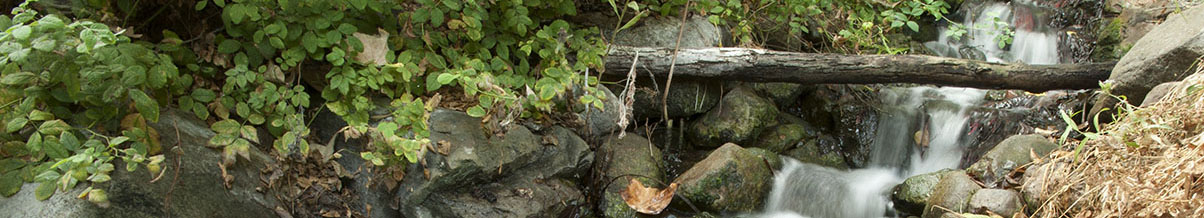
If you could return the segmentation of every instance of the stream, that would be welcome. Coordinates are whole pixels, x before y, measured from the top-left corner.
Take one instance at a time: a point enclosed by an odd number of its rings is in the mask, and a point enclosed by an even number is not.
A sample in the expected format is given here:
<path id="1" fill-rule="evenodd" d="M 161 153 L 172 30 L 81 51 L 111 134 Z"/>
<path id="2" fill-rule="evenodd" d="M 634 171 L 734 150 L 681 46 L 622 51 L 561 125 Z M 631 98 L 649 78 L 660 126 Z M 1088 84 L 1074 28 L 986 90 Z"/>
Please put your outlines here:
<path id="1" fill-rule="evenodd" d="M 780 218 L 797 217 L 849 218 L 866 217 L 901 217 L 894 209 L 889 197 L 892 188 L 910 176 L 946 169 L 958 168 L 962 163 L 967 145 L 973 136 L 967 129 L 967 124 L 972 119 L 967 108 L 980 105 L 987 91 L 968 88 L 944 87 L 939 88 L 922 86 L 907 88 L 885 88 L 878 93 L 882 103 L 868 167 L 859 169 L 840 170 L 797 161 L 786 157 L 784 167 L 776 174 L 773 187 L 762 217 Z M 965 5 L 962 10 L 966 13 L 962 24 L 969 29 L 959 40 L 949 36 L 947 27 L 941 27 L 939 40 L 924 44 L 940 56 L 983 60 L 993 62 L 1021 62 L 1031 64 L 1061 64 L 1058 51 L 1057 30 L 1046 25 L 1051 9 L 1038 6 L 1030 1 L 1017 0 L 1009 2 L 981 2 L 976 5 Z M 998 39 L 1007 39 L 1005 28 L 1014 27 L 1011 45 L 1000 47 Z"/>

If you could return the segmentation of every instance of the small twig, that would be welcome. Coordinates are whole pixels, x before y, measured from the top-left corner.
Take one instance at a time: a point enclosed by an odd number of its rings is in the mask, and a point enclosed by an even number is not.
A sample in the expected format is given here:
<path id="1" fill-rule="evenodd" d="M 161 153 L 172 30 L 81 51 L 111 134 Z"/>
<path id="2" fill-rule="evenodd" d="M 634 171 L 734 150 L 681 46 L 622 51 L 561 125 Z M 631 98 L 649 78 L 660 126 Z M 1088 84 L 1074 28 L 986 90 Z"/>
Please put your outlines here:
<path id="1" fill-rule="evenodd" d="M 681 21 L 679 24 L 679 31 L 678 31 L 669 70 L 668 75 L 666 82 L 666 87 L 662 96 L 662 111 L 663 115 L 662 119 L 668 119 L 667 108 L 667 96 L 669 95 L 670 87 L 672 80 L 681 40 L 684 29 L 689 6 L 693 0 L 689 1 L 683 6 L 681 14 Z"/>
<path id="2" fill-rule="evenodd" d="M 179 175 L 179 171 L 181 163 L 181 156 L 180 152 L 174 152 L 176 155 L 175 159 L 176 161 L 176 166 L 174 169 L 173 179 L 168 191 L 166 193 L 164 199 L 165 214 L 169 217 L 171 216 L 171 199 L 172 193 L 178 183 Z M 176 142 L 173 147 L 175 149 L 182 149 L 181 146 L 182 143 L 180 139 L 180 135 L 177 121 L 173 120 L 173 126 L 175 130 L 176 138 Z"/>

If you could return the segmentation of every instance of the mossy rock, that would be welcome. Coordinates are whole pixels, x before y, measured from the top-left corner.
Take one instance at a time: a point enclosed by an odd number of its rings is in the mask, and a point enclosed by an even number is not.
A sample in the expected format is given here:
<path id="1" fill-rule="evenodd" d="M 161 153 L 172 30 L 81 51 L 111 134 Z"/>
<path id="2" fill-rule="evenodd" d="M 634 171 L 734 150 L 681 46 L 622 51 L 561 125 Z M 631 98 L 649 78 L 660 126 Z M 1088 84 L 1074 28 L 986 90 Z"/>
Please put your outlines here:
<path id="1" fill-rule="evenodd" d="M 778 153 L 783 153 L 796 147 L 796 145 L 806 140 L 815 138 L 814 131 L 809 131 L 807 127 L 801 124 L 785 124 L 774 127 L 770 130 L 762 134 L 757 142 L 750 145 L 750 147 L 754 147 L 763 148 L 770 151 Z"/>
<path id="2" fill-rule="evenodd" d="M 737 87 L 724 96 L 720 104 L 693 123 L 688 132 L 695 146 L 703 148 L 714 148 L 726 143 L 746 143 L 756 138 L 766 128 L 777 124 L 778 110 L 770 101 L 759 96 L 747 88 Z"/>
<path id="3" fill-rule="evenodd" d="M 598 149 L 596 158 L 599 163 L 595 165 L 597 171 L 602 172 L 604 179 L 595 184 L 597 189 L 604 189 L 604 194 L 599 201 L 599 207 L 602 217 L 635 217 L 639 214 L 628 206 L 620 196 L 620 192 L 626 188 L 632 178 L 636 179 L 647 186 L 663 188 L 664 174 L 660 166 L 663 161 L 661 151 L 655 146 L 649 146 L 650 142 L 643 137 L 633 134 L 627 134 L 621 138 L 616 135 L 609 136 Z"/>
<path id="4" fill-rule="evenodd" d="M 909 214 L 917 215 L 923 212 L 924 205 L 928 203 L 928 200 L 942 175 L 951 170 L 942 170 L 940 171 L 927 173 L 914 176 L 908 178 L 902 183 L 894 187 L 891 198 L 895 204 L 895 208 L 902 212 Z"/>
<path id="5" fill-rule="evenodd" d="M 679 183 L 678 193 L 682 196 L 705 210 L 723 213 L 738 213 L 759 211 L 772 186 L 772 172 L 757 154 L 734 144 L 728 143 L 715 150 L 706 158 L 695 165 L 677 178 L 674 182 Z"/>

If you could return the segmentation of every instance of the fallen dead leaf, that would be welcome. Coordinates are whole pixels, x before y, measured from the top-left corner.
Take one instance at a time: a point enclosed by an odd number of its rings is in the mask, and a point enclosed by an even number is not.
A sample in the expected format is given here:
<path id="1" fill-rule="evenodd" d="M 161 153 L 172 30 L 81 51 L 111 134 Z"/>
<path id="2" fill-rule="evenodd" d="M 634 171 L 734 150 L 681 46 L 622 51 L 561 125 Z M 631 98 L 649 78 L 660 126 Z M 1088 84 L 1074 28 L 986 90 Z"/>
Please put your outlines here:
<path id="1" fill-rule="evenodd" d="M 389 51 L 387 41 L 389 34 L 384 30 L 378 28 L 378 35 L 371 35 L 360 33 L 353 33 L 354 37 L 360 40 L 363 45 L 364 50 L 355 57 L 355 60 L 366 65 L 382 65 L 387 64 L 385 56 Z"/>
<path id="2" fill-rule="evenodd" d="M 628 206 L 640 213 L 649 214 L 653 215 L 658 214 L 666 208 L 672 200 L 674 193 L 678 186 L 677 182 L 670 184 L 669 187 L 663 190 L 651 187 L 646 187 L 639 181 L 633 178 L 625 190 L 620 194 Z"/>

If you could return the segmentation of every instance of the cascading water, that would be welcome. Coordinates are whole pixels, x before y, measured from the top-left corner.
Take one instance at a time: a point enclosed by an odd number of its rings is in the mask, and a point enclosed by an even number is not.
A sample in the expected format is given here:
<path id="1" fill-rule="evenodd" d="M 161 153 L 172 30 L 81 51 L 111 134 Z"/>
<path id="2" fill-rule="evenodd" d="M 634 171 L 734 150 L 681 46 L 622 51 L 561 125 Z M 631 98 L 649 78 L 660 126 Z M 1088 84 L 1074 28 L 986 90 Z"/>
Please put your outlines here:
<path id="1" fill-rule="evenodd" d="M 777 174 L 763 217 L 810 217 L 843 218 L 895 216 L 889 198 L 890 189 L 907 177 L 948 168 L 957 168 L 962 160 L 967 136 L 966 125 L 969 120 L 968 108 L 979 104 L 987 91 L 968 88 L 951 88 L 916 87 L 912 88 L 892 88 L 881 90 L 880 95 L 883 104 L 868 167 L 845 171 L 800 162 L 787 158 L 781 171 Z M 1057 50 L 1057 32 L 1044 26 L 1049 9 L 1036 6 L 1028 1 L 1018 0 L 1010 2 L 985 2 L 980 5 L 963 6 L 969 11 L 963 24 L 969 29 L 962 39 L 951 39 L 942 27 L 940 40 L 924 44 L 940 55 L 951 57 L 978 59 L 994 62 L 1020 62 L 1032 64 L 1055 64 L 1060 62 Z M 1007 32 L 1000 24 L 1014 26 L 1013 44 L 1001 48 L 997 40 L 1007 38 L 998 36 Z"/>

